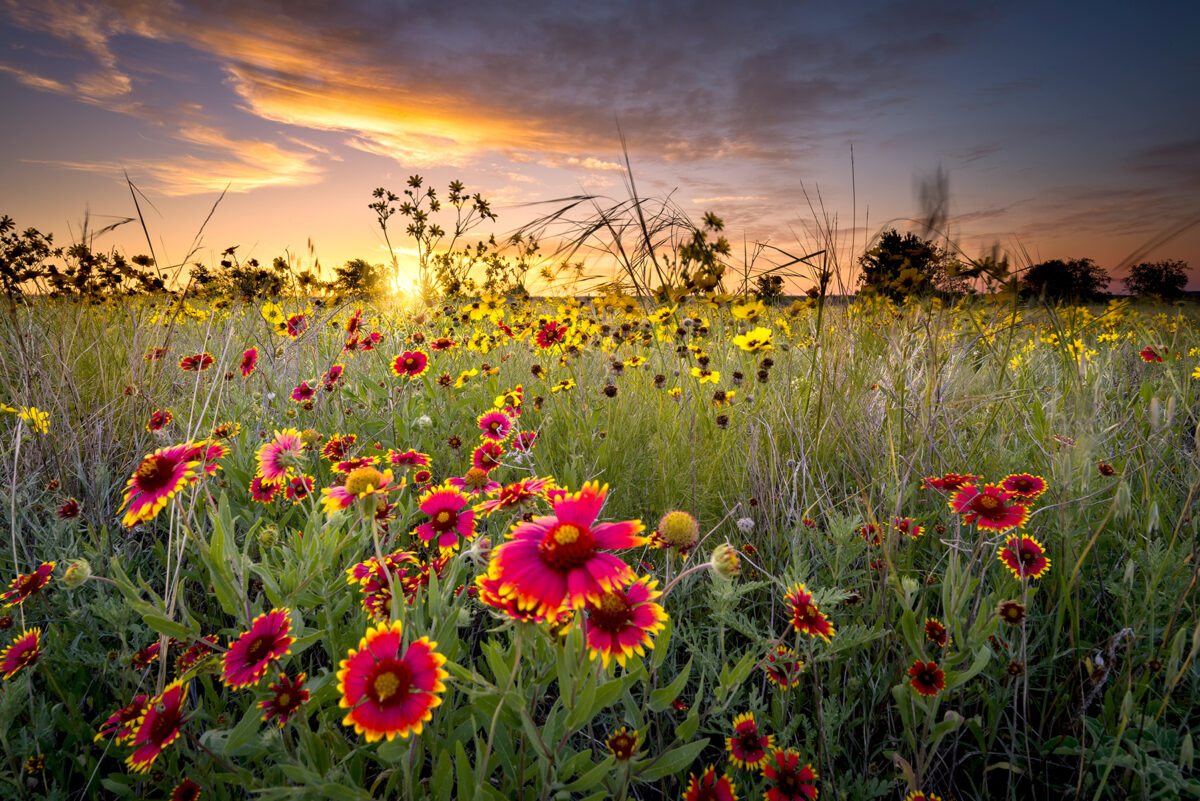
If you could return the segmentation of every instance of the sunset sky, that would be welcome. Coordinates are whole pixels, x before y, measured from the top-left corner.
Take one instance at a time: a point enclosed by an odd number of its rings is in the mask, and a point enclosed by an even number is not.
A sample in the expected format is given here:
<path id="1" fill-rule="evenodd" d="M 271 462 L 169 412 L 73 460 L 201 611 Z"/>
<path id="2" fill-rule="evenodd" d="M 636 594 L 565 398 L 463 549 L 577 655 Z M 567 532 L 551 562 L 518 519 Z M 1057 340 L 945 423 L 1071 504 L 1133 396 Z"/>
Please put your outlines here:
<path id="1" fill-rule="evenodd" d="M 296 2 L 0 0 L 0 213 L 72 242 L 87 211 L 95 227 L 135 213 L 123 169 L 154 205 L 143 209 L 161 263 L 181 261 L 222 188 L 231 188 L 205 230 L 196 260 L 212 263 L 228 245 L 266 262 L 287 251 L 310 263 L 309 241 L 325 269 L 357 256 L 384 263 L 389 257 L 368 204 L 374 186 L 400 191 L 412 173 L 442 188 L 454 177 L 491 200 L 500 218 L 488 229 L 504 234 L 551 207 L 530 205 L 583 191 L 625 197 L 619 129 L 624 133 L 639 193 L 673 196 L 696 219 L 709 209 L 724 218 L 731 241 L 764 241 L 793 252 L 811 241 L 812 216 L 804 191 L 837 218 L 845 248 L 919 213 L 914 186 L 941 165 L 949 175 L 952 238 L 972 257 L 999 243 L 1019 266 L 1050 258 L 1091 257 L 1110 270 L 1129 260 L 1183 259 L 1200 267 L 1200 223 L 1200 184 L 1200 12 L 1193 3 L 1150 3 L 732 2 Z M 142 230 L 134 223 L 105 236 L 97 245 L 146 252 Z"/>

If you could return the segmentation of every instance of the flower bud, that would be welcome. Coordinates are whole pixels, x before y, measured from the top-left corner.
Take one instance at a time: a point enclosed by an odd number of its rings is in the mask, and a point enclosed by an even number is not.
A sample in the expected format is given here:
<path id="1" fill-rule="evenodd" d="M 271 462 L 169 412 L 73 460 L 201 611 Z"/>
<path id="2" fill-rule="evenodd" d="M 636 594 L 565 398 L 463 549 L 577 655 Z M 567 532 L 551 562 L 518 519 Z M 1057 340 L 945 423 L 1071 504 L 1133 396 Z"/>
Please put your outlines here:
<path id="1" fill-rule="evenodd" d="M 81 558 L 77 558 L 69 561 L 65 572 L 59 584 L 69 590 L 76 589 L 84 584 L 92 575 L 92 570 L 90 564 L 87 560 Z"/>
<path id="2" fill-rule="evenodd" d="M 725 578 L 732 578 L 740 576 L 741 572 L 739 555 L 736 549 L 728 543 L 723 543 L 715 547 L 711 556 L 710 565 L 716 574 Z"/>

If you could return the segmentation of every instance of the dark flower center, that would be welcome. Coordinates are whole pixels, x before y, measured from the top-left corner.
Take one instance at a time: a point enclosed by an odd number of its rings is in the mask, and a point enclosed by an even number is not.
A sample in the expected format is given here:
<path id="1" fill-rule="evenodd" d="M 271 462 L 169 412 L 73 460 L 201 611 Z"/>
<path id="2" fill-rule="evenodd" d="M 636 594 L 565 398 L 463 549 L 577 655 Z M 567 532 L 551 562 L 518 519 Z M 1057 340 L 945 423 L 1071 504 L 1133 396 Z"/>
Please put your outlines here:
<path id="1" fill-rule="evenodd" d="M 246 654 L 246 660 L 247 664 L 252 664 L 263 660 L 268 657 L 274 644 L 275 638 L 273 634 L 262 634 L 252 640 L 247 649 Z"/>
<path id="2" fill-rule="evenodd" d="M 445 532 L 454 528 L 457 522 L 457 515 L 454 511 L 445 509 L 437 512 L 432 519 L 431 524 L 434 530 L 438 532 Z"/>
<path id="3" fill-rule="evenodd" d="M 369 671 L 365 686 L 365 694 L 375 704 L 384 708 L 390 708 L 402 704 L 409 696 L 413 681 L 413 673 L 407 663 L 391 658 L 387 658 L 377 662 Z"/>
<path id="4" fill-rule="evenodd" d="M 603 594 L 599 603 L 589 610 L 589 620 L 592 625 L 603 630 L 614 633 L 622 631 L 629 622 L 632 616 L 632 610 L 624 593 L 617 591 Z"/>
<path id="5" fill-rule="evenodd" d="M 552 569 L 563 572 L 583 566 L 591 559 L 595 551 L 595 540 L 588 529 L 571 523 L 559 523 L 547 533 L 539 547 L 539 554 L 543 562 Z"/>
<path id="6" fill-rule="evenodd" d="M 178 727 L 180 720 L 179 710 L 163 708 L 160 703 L 158 710 L 151 713 L 147 741 L 153 743 L 163 743 L 173 735 Z"/>
<path id="7" fill-rule="evenodd" d="M 151 494 L 159 492 L 170 485 L 179 462 L 169 457 L 160 456 L 152 458 L 138 468 L 136 481 L 137 487 L 144 493 Z"/>

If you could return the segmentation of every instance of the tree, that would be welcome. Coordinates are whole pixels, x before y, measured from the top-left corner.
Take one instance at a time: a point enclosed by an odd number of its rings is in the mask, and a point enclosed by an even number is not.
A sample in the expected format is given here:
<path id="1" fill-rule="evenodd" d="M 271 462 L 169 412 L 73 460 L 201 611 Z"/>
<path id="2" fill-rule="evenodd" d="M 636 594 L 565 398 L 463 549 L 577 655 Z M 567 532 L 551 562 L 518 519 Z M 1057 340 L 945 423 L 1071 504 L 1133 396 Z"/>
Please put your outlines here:
<path id="1" fill-rule="evenodd" d="M 1022 276 L 1020 286 L 1022 295 L 1054 300 L 1068 300 L 1081 301 L 1094 300 L 1102 294 L 1110 281 L 1108 273 L 1088 258 L 1064 261 L 1056 259 L 1040 263 L 1027 269 Z"/>
<path id="2" fill-rule="evenodd" d="M 1164 260 L 1151 263 L 1142 263 L 1131 267 L 1129 276 L 1124 279 L 1125 287 L 1130 293 L 1141 296 L 1150 296 L 1166 299 L 1174 299 L 1182 296 L 1187 282 L 1187 272 L 1189 268 L 1187 262 L 1180 260 Z"/>
<path id="3" fill-rule="evenodd" d="M 360 257 L 346 262 L 344 266 L 334 268 L 337 277 L 333 283 L 333 288 L 340 293 L 349 296 L 369 296 L 377 294 L 383 291 L 385 287 L 386 274 L 383 265 L 372 265 Z"/>
<path id="4" fill-rule="evenodd" d="M 945 270 L 947 261 L 946 253 L 931 241 L 923 239 L 910 232 L 902 236 L 893 228 L 882 233 L 875 245 L 860 257 L 859 264 L 862 271 L 858 280 L 865 290 L 900 301 L 909 295 L 928 294 L 936 290 L 946 278 Z"/>

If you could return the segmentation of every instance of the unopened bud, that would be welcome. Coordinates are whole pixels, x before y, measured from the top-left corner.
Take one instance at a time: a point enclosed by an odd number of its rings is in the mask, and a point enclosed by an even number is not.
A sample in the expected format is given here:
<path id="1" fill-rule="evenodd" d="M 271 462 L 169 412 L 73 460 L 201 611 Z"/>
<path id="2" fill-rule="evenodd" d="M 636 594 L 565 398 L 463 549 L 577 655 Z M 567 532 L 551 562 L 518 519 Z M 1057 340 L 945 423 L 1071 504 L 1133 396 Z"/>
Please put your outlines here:
<path id="1" fill-rule="evenodd" d="M 76 589 L 84 584 L 92 575 L 92 570 L 90 564 L 87 560 L 81 558 L 77 558 L 69 561 L 65 572 L 59 584 L 69 590 Z"/>
<path id="2" fill-rule="evenodd" d="M 722 543 L 714 548 L 711 557 L 710 565 L 716 574 L 725 578 L 732 578 L 740 576 L 741 572 L 739 555 L 736 549 L 728 543 Z"/>

